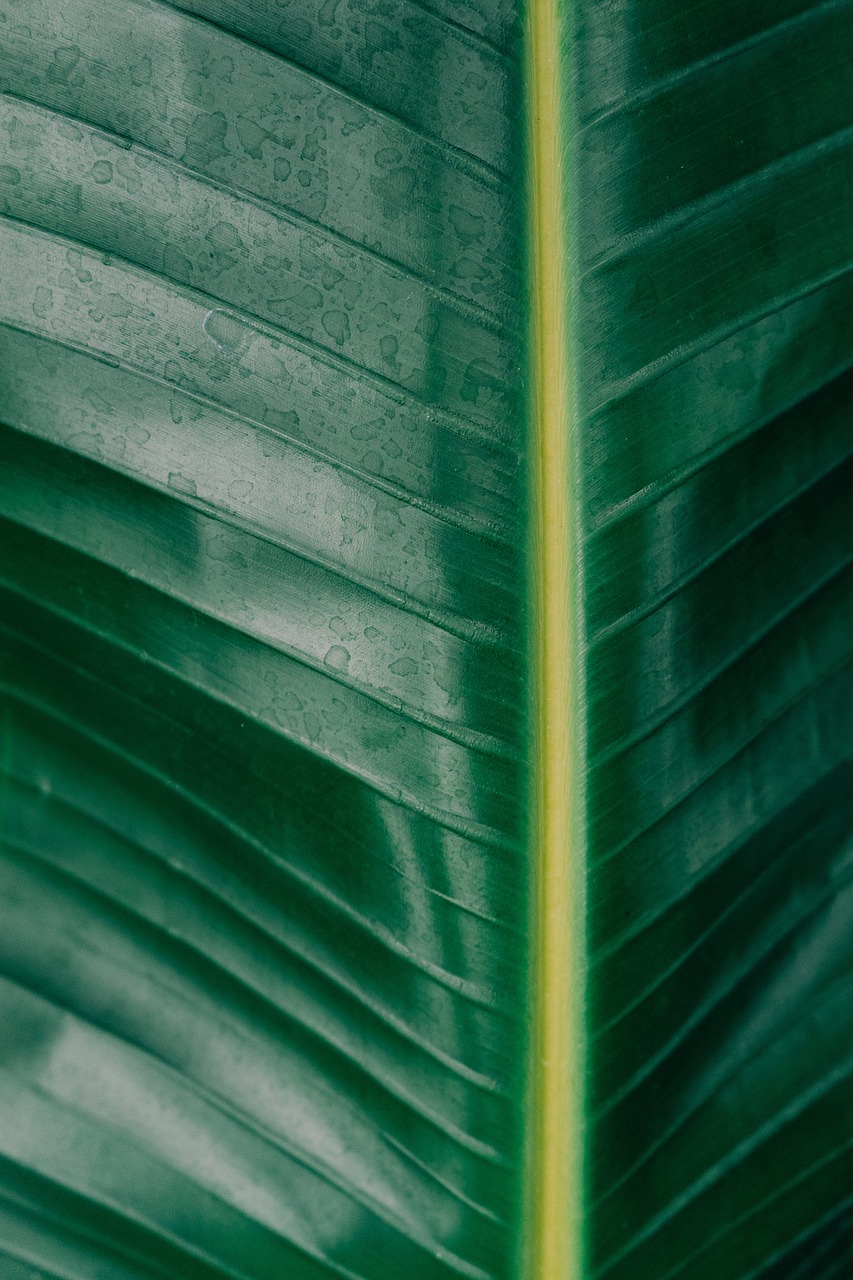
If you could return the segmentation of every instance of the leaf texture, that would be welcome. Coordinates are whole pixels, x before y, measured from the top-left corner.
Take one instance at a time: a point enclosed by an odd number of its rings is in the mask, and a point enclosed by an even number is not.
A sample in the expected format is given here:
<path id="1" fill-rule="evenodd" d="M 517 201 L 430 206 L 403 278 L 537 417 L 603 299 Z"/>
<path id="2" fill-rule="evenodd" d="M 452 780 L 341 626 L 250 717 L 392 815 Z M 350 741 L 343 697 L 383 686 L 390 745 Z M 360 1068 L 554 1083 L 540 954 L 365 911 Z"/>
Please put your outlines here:
<path id="1" fill-rule="evenodd" d="M 530 121 L 535 112 L 528 32 L 545 0 L 0 0 L 0 877 L 0 1275 L 9 1280 L 535 1279 L 523 1245 L 536 1159 L 530 1148 L 531 1030 L 537 995 L 535 890 L 542 857 L 530 825 L 537 698 L 536 516 Z M 853 1240 L 853 3 L 770 0 L 579 0 L 559 7 L 564 202 L 577 647 L 569 674 L 583 713 L 573 767 L 584 797 L 583 830 L 570 855 L 586 896 L 583 1162 L 584 1259 L 573 1280 L 828 1280 L 848 1274 Z"/>

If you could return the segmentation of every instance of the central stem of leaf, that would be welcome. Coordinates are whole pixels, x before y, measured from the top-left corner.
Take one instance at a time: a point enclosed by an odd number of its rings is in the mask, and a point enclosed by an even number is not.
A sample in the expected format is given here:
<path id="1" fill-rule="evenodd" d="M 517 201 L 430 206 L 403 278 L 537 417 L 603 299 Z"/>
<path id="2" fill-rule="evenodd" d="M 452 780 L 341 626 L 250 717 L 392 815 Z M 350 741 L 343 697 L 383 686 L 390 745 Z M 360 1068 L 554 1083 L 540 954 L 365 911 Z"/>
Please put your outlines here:
<path id="1" fill-rule="evenodd" d="M 575 457 L 576 418 L 567 262 L 570 227 L 566 200 L 567 76 L 571 50 L 563 47 L 559 0 L 529 0 L 527 61 L 529 128 L 529 211 L 531 310 L 531 561 L 533 581 L 532 796 L 531 857 L 534 877 L 531 973 L 534 1015 L 531 1044 L 524 1280 L 580 1280 L 583 1269 L 583 1002 L 584 931 L 581 733 L 576 681 L 579 590 Z"/>

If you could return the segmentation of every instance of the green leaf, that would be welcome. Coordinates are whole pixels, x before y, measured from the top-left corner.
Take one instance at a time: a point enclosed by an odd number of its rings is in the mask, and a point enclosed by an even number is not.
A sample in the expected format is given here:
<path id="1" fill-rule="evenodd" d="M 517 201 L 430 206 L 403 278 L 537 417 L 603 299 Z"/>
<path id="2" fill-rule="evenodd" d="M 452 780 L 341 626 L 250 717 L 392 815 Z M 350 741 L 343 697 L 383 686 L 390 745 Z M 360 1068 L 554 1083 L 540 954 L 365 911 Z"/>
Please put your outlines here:
<path id="1" fill-rule="evenodd" d="M 849 1273 L 853 1242 L 853 2 L 799 0 L 249 0 L 0 0 L 0 1275 L 11 1280 L 827 1280 Z"/>

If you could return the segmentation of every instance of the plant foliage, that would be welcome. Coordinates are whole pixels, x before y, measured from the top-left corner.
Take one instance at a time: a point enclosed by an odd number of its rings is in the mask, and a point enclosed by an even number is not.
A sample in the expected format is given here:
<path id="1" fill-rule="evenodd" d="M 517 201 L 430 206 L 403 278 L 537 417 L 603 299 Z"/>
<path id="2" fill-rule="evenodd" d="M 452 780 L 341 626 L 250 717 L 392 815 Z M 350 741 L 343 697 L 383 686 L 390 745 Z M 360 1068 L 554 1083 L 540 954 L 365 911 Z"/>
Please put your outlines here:
<path id="1" fill-rule="evenodd" d="M 539 0 L 0 0 L 0 880 L 0 1271 L 5 1280 L 502 1280 L 528 1272 L 521 1249 L 530 1183 L 528 1034 L 536 991 L 531 723 L 537 709 L 532 578 L 548 548 L 531 536 L 532 402 L 529 31 Z M 570 676 L 582 713 L 574 768 L 585 796 L 582 836 L 570 853 L 586 893 L 583 1273 L 604 1280 L 829 1280 L 849 1274 L 853 1245 L 853 10 L 849 0 L 560 0 L 564 194 L 576 631 Z"/>

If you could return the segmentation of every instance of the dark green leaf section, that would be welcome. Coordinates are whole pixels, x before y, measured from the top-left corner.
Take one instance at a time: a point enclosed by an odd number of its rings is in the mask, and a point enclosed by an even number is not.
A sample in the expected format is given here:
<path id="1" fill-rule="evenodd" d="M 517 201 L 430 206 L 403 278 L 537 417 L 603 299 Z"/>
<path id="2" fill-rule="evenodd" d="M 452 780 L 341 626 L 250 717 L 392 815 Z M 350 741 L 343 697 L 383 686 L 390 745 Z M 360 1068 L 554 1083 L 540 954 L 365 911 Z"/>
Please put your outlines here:
<path id="1" fill-rule="evenodd" d="M 120 0 L 0 0 L 0 897 L 0 1273 L 11 1280 L 503 1279 L 513 1273 L 519 1207 L 530 853 L 526 849 L 527 585 L 522 7 L 514 0 Z M 578 672 L 587 702 L 589 958 L 589 1274 L 620 1280 L 833 1280 L 850 1270 L 853 1157 L 853 79 L 853 4 L 582 0 L 564 13 L 573 44 L 570 279 L 578 347 L 585 646 Z"/>
<path id="2" fill-rule="evenodd" d="M 841 3 L 675 5 L 622 0 L 578 6 L 576 53 L 579 65 L 579 336 L 585 368 L 583 428 L 589 772 L 590 1071 L 589 1213 L 592 1273 L 611 1280 L 785 1280 L 847 1274 L 853 1137 L 853 931 L 853 375 L 853 5 Z"/>
<path id="3" fill-rule="evenodd" d="M 518 190 L 504 175 L 518 149 L 513 13 L 473 4 L 454 18 L 439 6 L 185 4 L 27 1 L 0 5 L 0 420 L 0 679 L 3 689 L 0 991 L 4 1120 L 0 1126 L 2 1274 L 70 1280 L 491 1277 L 507 1274 L 517 1205 L 526 875 L 520 852 L 524 694 L 518 607 L 523 583 Z"/>

